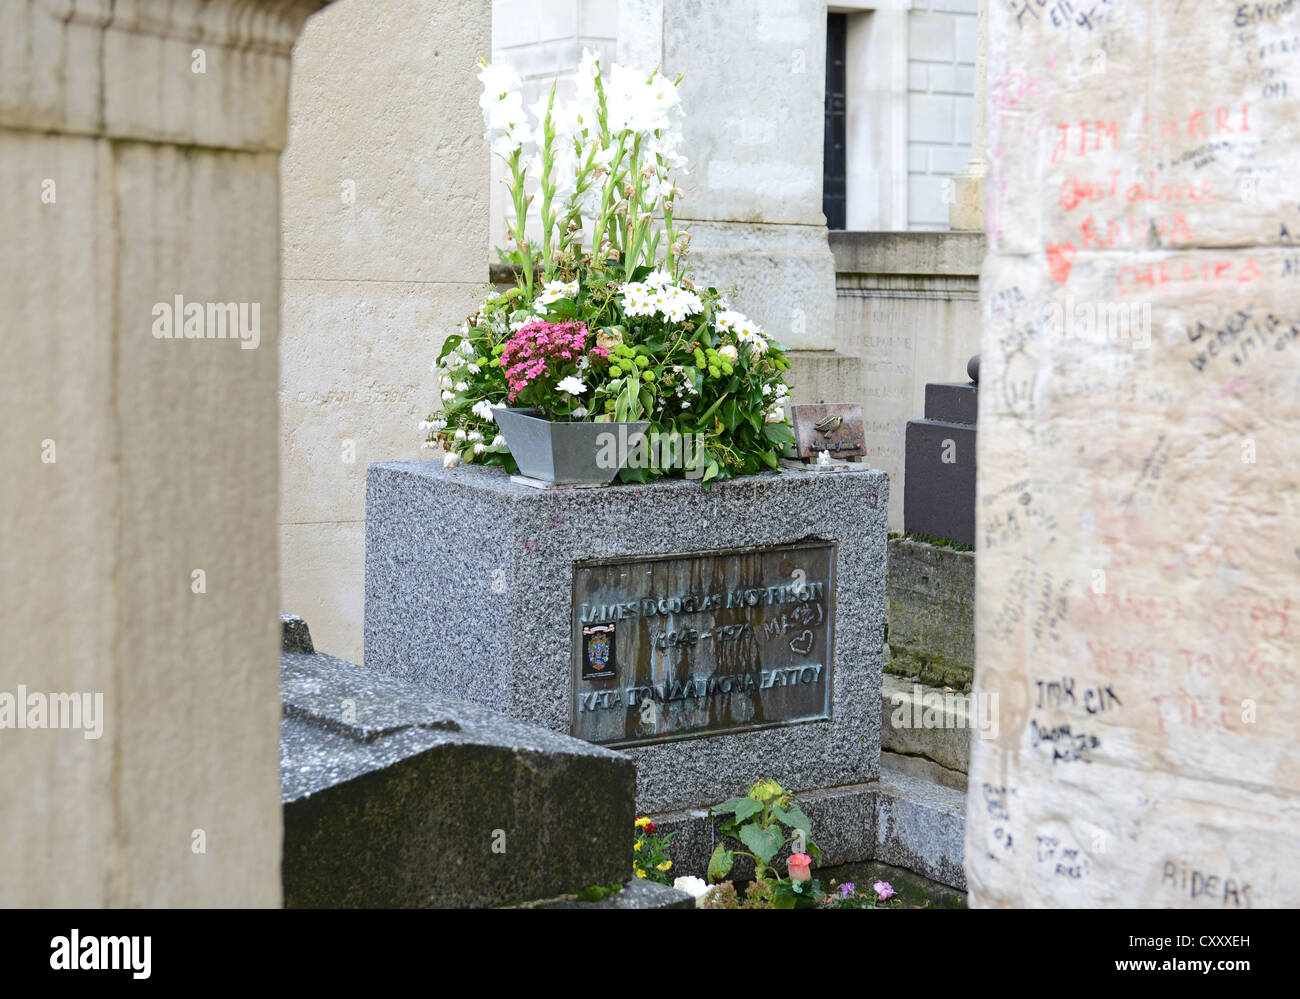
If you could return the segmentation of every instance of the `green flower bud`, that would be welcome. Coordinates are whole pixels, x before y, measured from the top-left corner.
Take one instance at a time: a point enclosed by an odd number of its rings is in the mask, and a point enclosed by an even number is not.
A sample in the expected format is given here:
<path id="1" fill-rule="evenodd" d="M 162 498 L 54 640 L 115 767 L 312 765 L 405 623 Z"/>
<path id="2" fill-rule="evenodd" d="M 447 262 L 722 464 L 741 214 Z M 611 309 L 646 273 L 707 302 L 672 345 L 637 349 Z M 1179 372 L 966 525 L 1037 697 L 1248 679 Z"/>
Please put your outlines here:
<path id="1" fill-rule="evenodd" d="M 639 356 L 634 360 L 637 366 L 644 369 L 649 366 L 649 358 L 645 356 Z"/>
<path id="2" fill-rule="evenodd" d="M 724 359 L 720 361 L 721 369 L 724 375 L 729 376 L 733 374 L 733 366 Z"/>
<path id="3" fill-rule="evenodd" d="M 655 371 L 645 371 L 643 375 L 643 380 L 648 383 L 653 383 L 656 379 Z"/>
<path id="4" fill-rule="evenodd" d="M 708 372 L 710 377 L 715 379 L 720 377 L 720 370 L 715 364 L 710 364 L 708 367 Z"/>
<path id="5" fill-rule="evenodd" d="M 696 366 L 703 369 L 706 365 L 706 361 L 705 356 L 702 350 L 697 347 L 694 351 L 694 358 L 696 362 Z"/>
<path id="6" fill-rule="evenodd" d="M 623 374 L 623 370 L 619 365 L 615 364 L 610 367 L 609 371 L 611 376 L 616 378 L 621 376 Z"/>
<path id="7" fill-rule="evenodd" d="M 608 413 L 614 412 L 616 405 L 614 400 L 607 400 L 604 405 L 604 411 Z"/>

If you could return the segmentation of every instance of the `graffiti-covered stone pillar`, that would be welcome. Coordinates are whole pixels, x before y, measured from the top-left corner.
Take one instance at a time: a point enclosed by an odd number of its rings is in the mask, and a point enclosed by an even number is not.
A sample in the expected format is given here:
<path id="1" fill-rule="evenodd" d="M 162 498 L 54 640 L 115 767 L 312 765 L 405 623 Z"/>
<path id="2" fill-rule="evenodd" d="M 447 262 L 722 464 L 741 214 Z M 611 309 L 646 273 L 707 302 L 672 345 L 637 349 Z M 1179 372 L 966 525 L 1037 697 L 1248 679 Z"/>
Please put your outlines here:
<path id="1" fill-rule="evenodd" d="M 1296 16 L 1290 5 L 1170 4 L 1147 0 L 1113 0 L 1083 17 L 1031 4 L 989 6 L 989 177 L 978 457 L 977 695 L 999 697 L 1000 735 L 973 746 L 966 851 L 967 874 L 975 904 L 1234 908 L 1300 905 L 1300 876 L 1294 832 L 1300 811 L 1300 695 L 1300 470 L 1295 442 L 1300 423 L 1300 183 L 1300 67 L 1292 55 Z"/>

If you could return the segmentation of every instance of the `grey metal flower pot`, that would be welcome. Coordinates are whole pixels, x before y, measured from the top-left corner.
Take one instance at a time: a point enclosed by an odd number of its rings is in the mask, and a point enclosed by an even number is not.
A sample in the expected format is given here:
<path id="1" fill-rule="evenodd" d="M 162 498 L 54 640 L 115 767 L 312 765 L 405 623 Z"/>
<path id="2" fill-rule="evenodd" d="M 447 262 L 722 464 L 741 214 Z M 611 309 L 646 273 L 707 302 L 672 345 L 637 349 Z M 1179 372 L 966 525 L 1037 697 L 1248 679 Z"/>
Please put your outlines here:
<path id="1" fill-rule="evenodd" d="M 494 417 L 522 474 L 546 482 L 557 484 L 590 484 L 605 485 L 611 482 L 630 455 L 635 452 L 649 426 L 648 422 L 615 423 L 609 422 L 550 422 L 528 408 L 494 409 Z"/>

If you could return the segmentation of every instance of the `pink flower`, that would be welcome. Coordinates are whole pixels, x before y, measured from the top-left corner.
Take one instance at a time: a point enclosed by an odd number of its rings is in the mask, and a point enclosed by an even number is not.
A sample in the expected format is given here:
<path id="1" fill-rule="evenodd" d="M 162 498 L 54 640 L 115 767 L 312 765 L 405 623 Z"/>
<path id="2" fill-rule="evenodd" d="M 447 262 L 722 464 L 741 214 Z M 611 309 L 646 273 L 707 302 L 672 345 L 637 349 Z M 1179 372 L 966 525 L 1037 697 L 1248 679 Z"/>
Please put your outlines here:
<path id="1" fill-rule="evenodd" d="M 896 892 L 888 882 L 878 881 L 872 886 L 881 901 L 886 901 L 896 895 Z"/>
<path id="2" fill-rule="evenodd" d="M 791 854 L 787 863 L 789 874 L 792 880 L 798 882 L 806 882 L 811 878 L 810 867 L 812 859 L 809 855 L 801 853 Z"/>

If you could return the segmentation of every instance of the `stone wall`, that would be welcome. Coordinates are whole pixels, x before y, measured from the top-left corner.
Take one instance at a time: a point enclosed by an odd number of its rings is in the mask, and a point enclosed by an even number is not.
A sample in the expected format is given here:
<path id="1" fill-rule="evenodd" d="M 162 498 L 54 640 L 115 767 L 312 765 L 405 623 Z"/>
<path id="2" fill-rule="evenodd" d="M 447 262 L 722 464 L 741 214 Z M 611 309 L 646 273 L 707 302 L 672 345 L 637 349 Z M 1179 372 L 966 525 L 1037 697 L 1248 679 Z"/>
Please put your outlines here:
<path id="1" fill-rule="evenodd" d="M 6 323 L 0 366 L 3 441 L 0 662 L 0 813 L 0 905 L 7 907 L 276 906 L 280 902 L 277 654 L 279 638 L 275 528 L 279 306 L 278 153 L 284 142 L 291 45 L 317 1 L 176 0 L 173 4 L 9 1 L 0 38 L 0 303 Z M 95 717 L 66 715 L 73 728 L 16 729 L 13 711 L 24 687 L 39 699 L 16 705 L 29 727 L 48 694 L 73 695 Z M 215 338 L 206 305 L 244 304 L 248 336 Z M 204 319 L 184 314 L 198 303 Z"/>
<path id="2" fill-rule="evenodd" d="M 1300 76 L 1290 48 L 1297 24 L 1293 6 L 1117 0 L 1080 22 L 994 5 L 990 12 L 989 189 L 979 428 L 976 694 L 1000 695 L 1000 737 L 972 745 L 966 856 L 973 905 L 1238 908 L 1300 905 L 1300 874 L 1295 833 L 1300 814 L 1296 599 L 1300 482 L 1294 440 L 1300 418 L 1300 319 L 1296 305 L 1300 119 L 1294 97 Z"/>
<path id="3" fill-rule="evenodd" d="M 891 485 L 890 530 L 903 530 L 905 424 L 923 413 L 926 382 L 964 381 L 968 358 L 979 350 L 978 277 L 984 246 L 980 233 L 888 233 L 838 232 L 829 234 L 836 270 L 835 329 L 837 352 L 800 351 L 793 355 L 794 365 L 790 373 L 797 402 L 836 401 L 862 403 L 867 446 L 864 462 L 889 473 Z"/>
<path id="4" fill-rule="evenodd" d="M 393 0 L 380 18 L 364 0 L 341 0 L 310 23 L 294 52 L 288 144 L 283 161 L 284 332 L 281 381 L 280 530 L 283 609 L 311 618 L 320 645 L 349 660 L 362 660 L 364 469 L 372 461 L 419 457 L 424 434 L 417 427 L 437 401 L 436 381 L 429 369 L 443 338 L 479 304 L 487 287 L 488 157 L 478 103 L 477 56 L 489 54 L 489 0 Z"/>
<path id="5" fill-rule="evenodd" d="M 972 116 L 975 84 L 977 0 L 912 0 L 908 20 L 908 226 L 913 229 L 949 229 L 950 178 L 966 166 L 972 151 Z"/>

